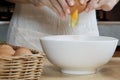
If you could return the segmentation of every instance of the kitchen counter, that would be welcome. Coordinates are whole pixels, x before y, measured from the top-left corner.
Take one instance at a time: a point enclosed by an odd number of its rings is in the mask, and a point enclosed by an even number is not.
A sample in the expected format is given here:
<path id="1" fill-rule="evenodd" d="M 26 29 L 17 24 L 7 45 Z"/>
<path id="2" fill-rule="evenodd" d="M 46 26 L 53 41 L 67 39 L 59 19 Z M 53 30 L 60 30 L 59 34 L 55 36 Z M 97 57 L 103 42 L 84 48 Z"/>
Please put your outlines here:
<path id="1" fill-rule="evenodd" d="M 120 25 L 120 21 L 98 21 L 98 25 L 102 24 L 103 25 Z"/>
<path id="2" fill-rule="evenodd" d="M 61 73 L 59 68 L 55 66 L 54 66 L 47 61 L 46 59 L 45 64 L 43 71 L 43 73 L 40 80 L 120 80 L 120 57 L 115 57 L 113 58 L 112 58 L 110 62 L 103 66 L 100 70 L 100 72 L 99 70 L 96 74 L 88 75 L 80 75 L 82 76 L 78 75 L 74 75 L 66 74 Z"/>
<path id="3" fill-rule="evenodd" d="M 7 21 L 0 21 L 0 25 L 9 24 L 11 22 Z"/>

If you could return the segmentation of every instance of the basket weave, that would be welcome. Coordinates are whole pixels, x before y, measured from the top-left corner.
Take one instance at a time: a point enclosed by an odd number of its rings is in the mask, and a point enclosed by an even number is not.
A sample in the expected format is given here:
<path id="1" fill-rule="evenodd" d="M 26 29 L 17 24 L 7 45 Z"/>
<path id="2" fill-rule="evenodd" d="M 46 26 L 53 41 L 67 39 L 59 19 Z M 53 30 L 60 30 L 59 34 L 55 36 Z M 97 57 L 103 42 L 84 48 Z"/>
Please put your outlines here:
<path id="1" fill-rule="evenodd" d="M 42 52 L 38 52 L 34 50 L 32 50 L 30 51 L 34 54 L 33 55 L 21 56 L 15 56 L 8 58 L 10 59 L 6 58 L 8 59 L 2 58 L 0 56 L 0 80 L 38 80 L 40 77 L 42 72 L 43 66 L 43 64 L 44 56 Z M 20 47 L 13 46 L 13 49 L 16 49 Z"/>

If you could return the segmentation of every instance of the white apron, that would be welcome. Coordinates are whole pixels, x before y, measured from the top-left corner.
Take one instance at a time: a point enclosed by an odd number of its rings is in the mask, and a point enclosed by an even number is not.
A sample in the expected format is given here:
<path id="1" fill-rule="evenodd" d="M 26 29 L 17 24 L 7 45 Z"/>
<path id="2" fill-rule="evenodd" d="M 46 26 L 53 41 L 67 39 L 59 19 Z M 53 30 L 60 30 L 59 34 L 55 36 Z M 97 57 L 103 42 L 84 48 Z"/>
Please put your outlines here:
<path id="1" fill-rule="evenodd" d="M 89 13 L 84 12 L 79 15 L 79 21 L 77 26 L 73 29 L 70 27 L 68 22 L 69 22 L 68 18 L 65 20 L 61 20 L 53 11 L 46 7 L 36 7 L 32 5 L 28 4 L 16 4 L 16 6 L 14 14 L 12 18 L 8 32 L 7 39 L 8 43 L 12 44 L 12 45 L 28 47 L 28 48 L 35 49 L 41 51 L 42 51 L 42 49 L 40 43 L 40 38 L 44 36 L 53 35 L 64 35 L 62 34 L 69 35 L 71 34 L 76 35 L 99 36 L 99 34 L 96 19 L 95 11 L 92 11 Z"/>

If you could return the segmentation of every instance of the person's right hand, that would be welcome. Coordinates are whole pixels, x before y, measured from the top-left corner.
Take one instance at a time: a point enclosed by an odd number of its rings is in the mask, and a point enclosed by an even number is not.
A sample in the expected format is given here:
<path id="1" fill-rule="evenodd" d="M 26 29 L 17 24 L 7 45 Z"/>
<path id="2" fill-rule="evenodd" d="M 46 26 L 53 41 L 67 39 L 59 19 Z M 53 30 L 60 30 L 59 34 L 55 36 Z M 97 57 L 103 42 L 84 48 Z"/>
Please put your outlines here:
<path id="1" fill-rule="evenodd" d="M 112 10 L 116 4 L 117 4 L 119 0 L 81 0 L 79 1 L 83 4 L 88 3 L 88 5 L 86 9 L 87 13 L 88 12 L 95 9 L 97 10 L 101 10 L 108 11 Z"/>
<path id="2" fill-rule="evenodd" d="M 65 18 L 66 14 L 70 14 L 70 11 L 69 6 L 73 6 L 74 4 L 74 0 L 30 0 L 31 2 L 32 3 L 37 6 L 41 6 L 42 5 L 46 6 L 50 8 L 58 15 L 63 18 Z"/>

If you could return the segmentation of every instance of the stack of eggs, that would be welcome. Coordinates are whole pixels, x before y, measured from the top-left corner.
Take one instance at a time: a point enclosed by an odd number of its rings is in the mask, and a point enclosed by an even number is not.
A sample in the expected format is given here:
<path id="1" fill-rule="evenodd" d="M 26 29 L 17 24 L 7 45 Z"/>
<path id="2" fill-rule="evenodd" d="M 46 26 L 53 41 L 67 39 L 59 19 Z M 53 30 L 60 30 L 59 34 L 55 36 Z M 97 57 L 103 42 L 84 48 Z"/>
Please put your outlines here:
<path id="1" fill-rule="evenodd" d="M 1 44 L 0 47 L 0 57 L 7 57 L 18 56 L 31 55 L 32 55 L 32 53 L 29 49 L 24 47 L 20 47 L 15 50 L 12 48 L 13 47 L 7 44 Z"/>
<path id="2" fill-rule="evenodd" d="M 38 80 L 40 77 L 42 72 L 43 64 L 44 56 L 42 52 L 37 52 L 39 51 L 29 49 L 25 47 L 14 46 L 4 43 L 0 43 L 0 80 Z"/>

